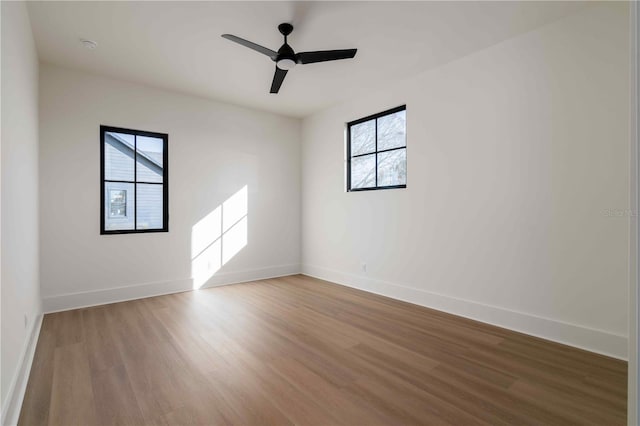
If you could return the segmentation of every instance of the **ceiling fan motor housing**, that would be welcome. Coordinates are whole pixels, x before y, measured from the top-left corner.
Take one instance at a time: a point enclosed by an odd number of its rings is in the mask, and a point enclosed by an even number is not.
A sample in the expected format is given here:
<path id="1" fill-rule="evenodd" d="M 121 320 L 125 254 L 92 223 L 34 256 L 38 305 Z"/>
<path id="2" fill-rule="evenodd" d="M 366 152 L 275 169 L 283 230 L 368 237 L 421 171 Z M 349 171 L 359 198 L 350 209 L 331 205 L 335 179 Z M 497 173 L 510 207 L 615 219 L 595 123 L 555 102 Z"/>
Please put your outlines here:
<path id="1" fill-rule="evenodd" d="M 296 65 L 297 61 L 296 60 L 295 53 L 291 47 L 285 42 L 278 51 L 278 54 L 276 58 L 276 63 L 279 68 L 284 70 L 288 70 L 292 68 Z"/>

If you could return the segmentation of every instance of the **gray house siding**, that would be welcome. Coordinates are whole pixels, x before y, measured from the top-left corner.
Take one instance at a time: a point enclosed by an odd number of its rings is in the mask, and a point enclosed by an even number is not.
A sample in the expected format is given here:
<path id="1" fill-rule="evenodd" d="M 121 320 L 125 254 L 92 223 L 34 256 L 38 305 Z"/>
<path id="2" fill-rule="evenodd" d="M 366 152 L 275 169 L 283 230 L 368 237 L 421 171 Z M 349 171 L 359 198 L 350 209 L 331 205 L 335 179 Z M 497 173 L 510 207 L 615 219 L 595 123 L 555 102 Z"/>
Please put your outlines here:
<path id="1" fill-rule="evenodd" d="M 126 230 L 135 228 L 134 215 L 136 219 L 138 229 L 157 229 L 163 227 L 163 185 L 158 185 L 139 183 L 135 184 L 122 182 L 105 182 L 105 230 Z M 134 181 L 134 173 L 138 174 L 136 182 L 148 182 L 163 183 L 162 153 L 138 151 L 137 162 L 134 169 L 133 137 L 129 135 L 106 133 L 104 146 L 105 152 L 105 180 L 121 180 Z M 123 207 L 121 191 L 125 191 L 125 202 Z"/>
<path id="2" fill-rule="evenodd" d="M 134 159 L 132 149 L 113 137 L 111 134 L 107 133 L 105 139 L 105 180 L 123 180 L 134 181 Z"/>
<path id="3" fill-rule="evenodd" d="M 148 229 L 161 228 L 163 221 L 163 189 L 161 185 L 153 185 L 137 184 L 137 225 L 139 229 Z"/>

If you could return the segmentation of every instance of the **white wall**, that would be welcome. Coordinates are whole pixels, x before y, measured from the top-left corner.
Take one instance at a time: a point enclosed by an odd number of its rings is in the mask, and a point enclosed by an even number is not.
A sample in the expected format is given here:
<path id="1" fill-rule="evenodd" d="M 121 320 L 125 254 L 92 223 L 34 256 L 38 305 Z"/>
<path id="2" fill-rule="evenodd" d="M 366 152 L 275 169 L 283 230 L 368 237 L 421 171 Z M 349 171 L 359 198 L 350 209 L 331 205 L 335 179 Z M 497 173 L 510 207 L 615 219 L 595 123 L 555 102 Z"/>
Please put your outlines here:
<path id="1" fill-rule="evenodd" d="M 97 76 L 42 64 L 40 74 L 40 156 L 41 281 L 45 310 L 49 311 L 192 288 L 192 238 L 203 238 L 202 233 L 191 235 L 196 224 L 246 185 L 248 195 L 248 244 L 216 273 L 206 285 L 227 283 L 298 272 L 300 259 L 300 121 Z M 100 203 L 99 178 L 99 128 L 100 124 L 169 134 L 169 233 L 99 236 Z"/>
<path id="2" fill-rule="evenodd" d="M 25 383 L 30 361 L 23 362 L 34 330 L 40 322 L 40 292 L 38 278 L 38 64 L 36 52 L 25 4 L 21 2 L 1 2 L 1 148 L 0 152 L 1 210 L 1 373 L 2 424 L 12 423 L 20 403 L 16 399 Z"/>
<path id="3" fill-rule="evenodd" d="M 302 153 L 303 269 L 305 273 L 620 357 L 627 357 L 629 239 L 628 234 L 629 181 L 628 152 L 629 59 L 628 14 L 626 3 L 602 4 L 405 81 L 392 81 L 379 91 L 304 119 Z M 402 104 L 407 104 L 408 189 L 345 193 L 343 123 Z M 362 272 L 361 263 L 367 263 L 367 272 Z"/>

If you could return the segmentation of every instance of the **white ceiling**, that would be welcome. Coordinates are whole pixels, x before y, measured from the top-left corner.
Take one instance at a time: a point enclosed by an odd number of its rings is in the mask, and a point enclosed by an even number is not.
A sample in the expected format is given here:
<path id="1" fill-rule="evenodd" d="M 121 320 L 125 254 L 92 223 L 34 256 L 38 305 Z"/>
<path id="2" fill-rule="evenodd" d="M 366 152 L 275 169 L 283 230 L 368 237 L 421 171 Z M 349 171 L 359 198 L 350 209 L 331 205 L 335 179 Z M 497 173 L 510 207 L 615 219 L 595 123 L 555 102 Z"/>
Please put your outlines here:
<path id="1" fill-rule="evenodd" d="M 302 117 L 366 91 L 383 88 L 390 79 L 406 78 L 576 12 L 587 4 L 579 2 L 264 2 L 54 2 L 28 2 L 31 22 L 41 61 L 195 95 L 298 117 Z M 287 76 L 278 95 L 268 94 L 275 65 L 269 58 L 220 37 L 224 33 L 231 33 L 277 51 L 283 40 L 276 26 L 283 22 L 292 22 L 295 28 L 288 41 L 296 51 L 359 48 L 355 59 L 295 67 Z M 81 45 L 79 38 L 95 39 L 99 48 L 90 51 Z"/>

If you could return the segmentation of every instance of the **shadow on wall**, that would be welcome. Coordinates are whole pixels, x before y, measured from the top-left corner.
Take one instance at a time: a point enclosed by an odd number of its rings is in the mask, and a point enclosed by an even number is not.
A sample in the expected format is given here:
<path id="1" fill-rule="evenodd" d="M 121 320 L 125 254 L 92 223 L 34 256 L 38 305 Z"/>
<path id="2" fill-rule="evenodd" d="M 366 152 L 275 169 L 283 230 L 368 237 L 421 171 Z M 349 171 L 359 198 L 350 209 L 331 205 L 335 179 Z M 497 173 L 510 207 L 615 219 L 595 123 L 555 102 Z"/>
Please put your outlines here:
<path id="1" fill-rule="evenodd" d="M 200 289 L 224 265 L 247 245 L 248 213 L 248 187 L 247 184 L 192 227 L 191 246 L 191 254 L 193 289 Z"/>

